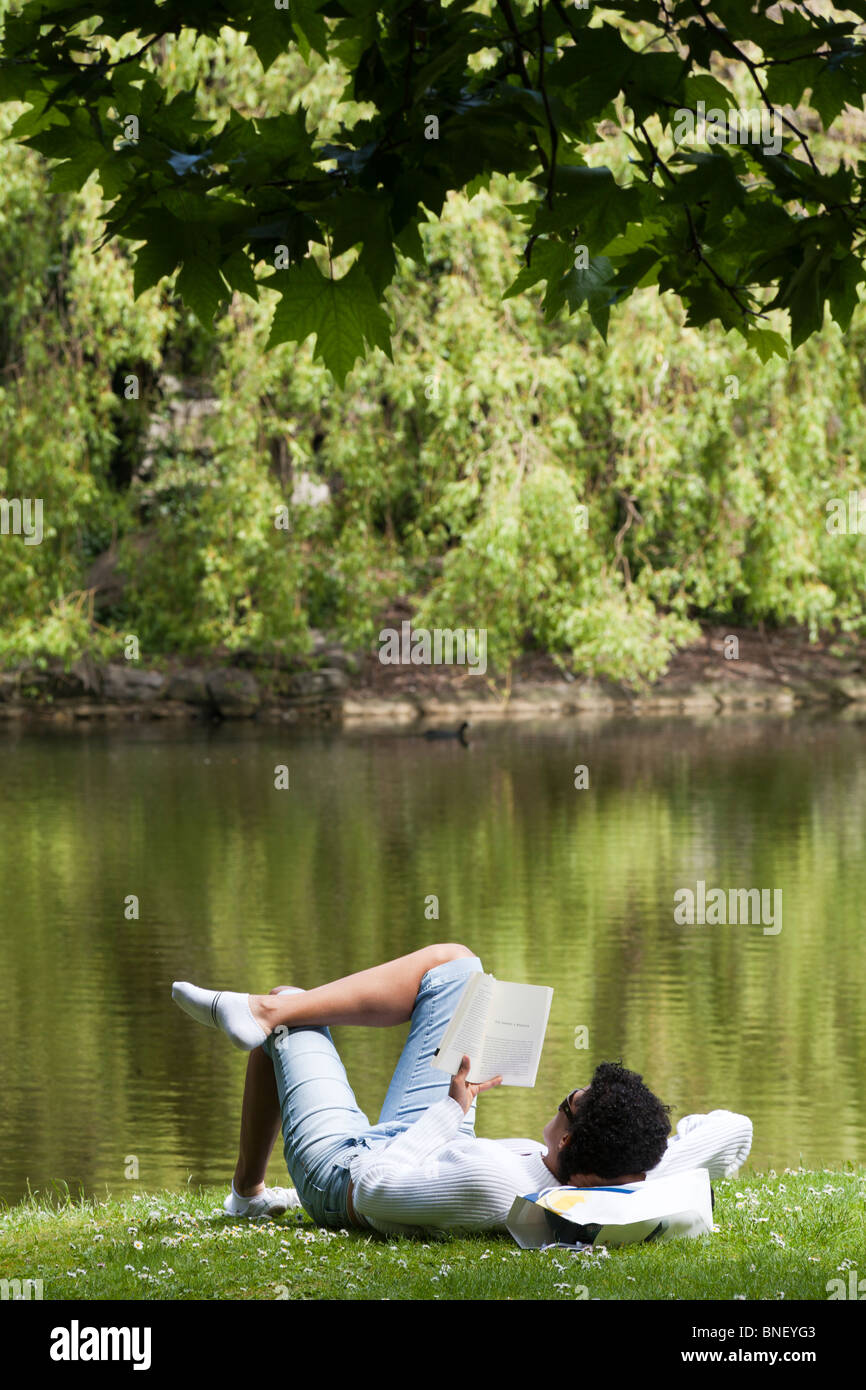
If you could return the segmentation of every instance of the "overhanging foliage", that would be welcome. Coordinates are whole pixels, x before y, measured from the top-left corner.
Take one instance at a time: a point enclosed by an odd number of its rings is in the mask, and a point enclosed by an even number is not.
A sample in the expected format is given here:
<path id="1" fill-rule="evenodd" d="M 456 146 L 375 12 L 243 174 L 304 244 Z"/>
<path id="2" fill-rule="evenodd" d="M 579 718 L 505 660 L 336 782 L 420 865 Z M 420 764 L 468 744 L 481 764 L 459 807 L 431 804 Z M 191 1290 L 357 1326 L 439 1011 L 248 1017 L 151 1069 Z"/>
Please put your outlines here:
<path id="1" fill-rule="evenodd" d="M 866 0 L 851 0 L 845 10 L 733 0 L 640 0 L 581 8 L 564 0 L 389 0 L 129 1 L 122 13 L 68 0 L 35 0 L 7 18 L 0 62 L 0 100 L 27 103 L 11 135 L 56 162 L 53 188 L 76 190 L 95 172 L 107 201 L 105 235 L 139 242 L 136 294 L 177 272 L 176 290 L 207 325 L 237 291 L 255 298 L 262 282 L 280 292 L 269 344 L 316 337 L 317 351 L 339 382 L 370 347 L 391 350 L 384 296 L 400 255 L 423 260 L 419 224 L 440 213 L 450 191 L 475 191 L 500 172 L 526 180 L 531 195 L 515 209 L 525 231 L 525 265 L 508 294 L 545 282 L 547 315 L 586 308 L 603 336 L 612 306 L 651 283 L 680 297 L 693 327 L 715 320 L 739 332 L 764 360 L 787 347 L 767 321 L 771 309 L 786 309 L 795 348 L 821 327 L 826 307 L 846 329 L 863 279 L 864 161 L 818 165 L 809 132 L 864 104 L 866 55 L 860 34 Z M 344 66 L 348 107 L 337 138 L 321 138 L 305 107 L 273 117 L 233 108 L 203 117 L 197 90 L 167 95 L 166 42 L 185 31 L 216 38 L 226 26 L 246 34 L 265 71 L 290 48 Z M 630 182 L 585 159 L 585 151 L 624 128 L 634 148 Z M 685 115 L 706 111 L 706 133 L 739 115 L 720 140 L 674 141 Z M 739 96 L 746 84 L 753 95 L 745 114 Z"/>

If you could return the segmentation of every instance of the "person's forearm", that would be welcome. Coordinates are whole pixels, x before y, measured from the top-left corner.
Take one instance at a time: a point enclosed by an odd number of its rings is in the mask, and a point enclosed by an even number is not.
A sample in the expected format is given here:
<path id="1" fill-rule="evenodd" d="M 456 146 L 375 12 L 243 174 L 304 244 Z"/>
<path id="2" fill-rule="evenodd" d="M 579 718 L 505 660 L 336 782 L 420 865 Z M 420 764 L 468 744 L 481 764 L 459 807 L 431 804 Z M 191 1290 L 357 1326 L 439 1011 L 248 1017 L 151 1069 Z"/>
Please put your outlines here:
<path id="1" fill-rule="evenodd" d="M 430 1106 L 404 1131 L 380 1146 L 382 1153 L 387 1155 L 389 1163 L 411 1166 L 421 1164 L 433 1157 L 456 1136 L 464 1119 L 464 1112 L 458 1102 L 450 1097 L 445 1097 Z"/>
<path id="2" fill-rule="evenodd" d="M 667 1150 L 659 1164 L 648 1174 L 648 1178 L 666 1177 L 674 1173 L 700 1167 L 707 1168 L 712 1179 L 732 1175 L 745 1161 L 751 1149 L 753 1126 L 748 1117 L 725 1110 L 717 1110 L 705 1115 L 689 1115 L 680 1120 L 676 1134 L 669 1139 Z"/>

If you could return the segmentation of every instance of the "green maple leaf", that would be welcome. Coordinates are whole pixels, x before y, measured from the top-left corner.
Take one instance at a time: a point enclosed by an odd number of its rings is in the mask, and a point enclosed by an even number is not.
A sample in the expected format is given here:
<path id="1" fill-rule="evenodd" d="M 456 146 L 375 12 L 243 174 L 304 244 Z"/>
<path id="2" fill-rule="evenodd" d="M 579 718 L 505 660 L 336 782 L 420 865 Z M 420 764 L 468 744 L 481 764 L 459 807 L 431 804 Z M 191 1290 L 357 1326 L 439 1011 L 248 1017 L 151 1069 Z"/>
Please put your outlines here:
<path id="1" fill-rule="evenodd" d="M 217 244 L 208 234 L 206 229 L 187 227 L 183 229 L 183 238 L 179 249 L 182 253 L 182 264 L 174 288 L 187 307 L 191 309 L 204 327 L 210 331 L 215 316 L 228 295 L 227 283 L 220 274 L 217 264 Z M 147 268 L 145 264 L 142 268 L 142 282 Z"/>
<path id="2" fill-rule="evenodd" d="M 189 259 L 184 261 L 176 282 L 176 289 L 187 307 L 193 311 L 204 328 L 209 329 L 218 310 L 227 296 L 227 291 L 216 267 L 198 259 Z"/>
<path id="3" fill-rule="evenodd" d="M 231 288 L 244 294 L 258 301 L 258 286 L 249 256 L 243 249 L 237 249 L 220 265 L 220 272 Z"/>
<path id="4" fill-rule="evenodd" d="M 156 284 L 165 276 L 171 274 L 177 266 L 180 255 L 181 244 L 177 236 L 172 237 L 169 231 L 154 234 L 149 242 L 139 248 L 136 257 L 134 272 L 134 293 L 137 297 Z"/>
<path id="5" fill-rule="evenodd" d="M 540 238 L 532 247 L 529 264 L 523 268 L 502 296 L 504 300 L 519 295 L 542 280 L 547 280 L 549 287 L 558 283 L 571 268 L 574 261 L 574 252 L 563 242 Z"/>
<path id="6" fill-rule="evenodd" d="M 287 51 L 294 38 L 293 28 L 287 11 L 261 7 L 254 11 L 248 33 L 249 44 L 254 48 L 265 72 L 281 54 Z"/>
<path id="7" fill-rule="evenodd" d="M 586 269 L 574 268 L 565 276 L 558 289 L 567 301 L 573 315 L 585 301 L 593 323 L 602 337 L 606 341 L 612 297 L 607 287 L 614 274 L 612 263 L 605 257 L 595 257 Z"/>
<path id="8" fill-rule="evenodd" d="M 327 48 L 328 32 L 324 19 L 318 11 L 322 8 L 325 0 L 290 0 L 290 17 L 304 61 L 308 62 L 311 49 L 327 60 L 328 56 Z"/>
<path id="9" fill-rule="evenodd" d="M 704 101 L 707 108 L 719 108 L 725 110 L 729 109 L 733 104 L 731 94 L 717 79 L 708 74 L 698 73 L 686 77 L 683 82 L 683 90 L 687 104 L 697 103 L 700 99 Z"/>
<path id="10" fill-rule="evenodd" d="M 863 268 L 857 257 L 850 253 L 830 263 L 826 279 L 825 289 L 833 318 L 845 332 L 849 326 L 854 312 L 859 302 L 858 286 L 864 278 Z"/>
<path id="11" fill-rule="evenodd" d="M 51 172 L 51 186 L 53 191 L 62 192 L 78 191 L 82 188 L 104 157 L 104 150 L 94 142 L 87 145 L 72 157 L 54 166 Z"/>
<path id="12" fill-rule="evenodd" d="M 777 355 L 785 361 L 788 357 L 788 349 L 784 338 L 773 330 L 750 327 L 745 334 L 747 343 L 755 348 L 762 363 L 766 363 L 772 355 Z"/>
<path id="13" fill-rule="evenodd" d="M 390 326 L 387 314 L 380 304 L 368 276 L 357 262 L 345 276 L 338 280 L 323 275 L 313 260 L 309 258 L 283 272 L 288 280 L 275 311 L 267 348 L 288 341 L 302 342 L 313 333 L 316 337 L 315 356 L 322 360 L 340 386 L 359 357 L 365 354 L 365 345 L 380 348 L 391 358 Z"/>
<path id="14" fill-rule="evenodd" d="M 532 229 L 534 235 L 560 231 L 570 228 L 579 228 L 581 242 L 588 244 L 591 251 L 598 250 L 618 234 L 624 233 L 628 225 L 641 221 L 641 204 L 639 191 L 635 186 L 623 187 L 616 182 L 610 170 L 604 166 L 562 166 L 556 170 L 556 196 L 552 210 L 544 204 L 537 209 Z"/>
<path id="15" fill-rule="evenodd" d="M 814 332 L 819 331 L 822 326 L 824 317 L 824 281 L 826 277 L 828 253 L 819 246 L 811 246 L 805 250 L 802 262 L 787 282 L 783 284 L 769 308 L 784 307 L 789 311 L 791 326 L 791 344 L 796 348 Z"/>

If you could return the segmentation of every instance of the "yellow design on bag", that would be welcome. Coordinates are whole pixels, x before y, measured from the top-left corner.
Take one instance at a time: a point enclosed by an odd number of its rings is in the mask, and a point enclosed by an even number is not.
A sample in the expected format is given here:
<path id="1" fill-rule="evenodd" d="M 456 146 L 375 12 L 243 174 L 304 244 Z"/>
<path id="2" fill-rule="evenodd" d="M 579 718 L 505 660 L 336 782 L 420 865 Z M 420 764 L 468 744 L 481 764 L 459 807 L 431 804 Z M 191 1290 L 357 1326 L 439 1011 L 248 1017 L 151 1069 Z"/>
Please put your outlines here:
<path id="1" fill-rule="evenodd" d="M 570 1210 L 576 1205 L 586 1202 L 585 1195 L 572 1191 L 556 1191 L 545 1194 L 540 1200 L 539 1204 L 553 1211 L 566 1212 Z"/>

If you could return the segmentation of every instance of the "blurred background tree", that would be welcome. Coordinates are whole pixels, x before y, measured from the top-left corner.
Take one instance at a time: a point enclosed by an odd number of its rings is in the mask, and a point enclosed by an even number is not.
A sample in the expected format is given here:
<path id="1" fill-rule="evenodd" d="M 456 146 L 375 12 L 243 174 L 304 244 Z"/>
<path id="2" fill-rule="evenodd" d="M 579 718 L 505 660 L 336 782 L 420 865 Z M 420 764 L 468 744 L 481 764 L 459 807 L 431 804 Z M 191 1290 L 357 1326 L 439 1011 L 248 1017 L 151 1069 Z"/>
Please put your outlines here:
<path id="1" fill-rule="evenodd" d="M 257 301 L 235 291 L 214 327 L 201 322 L 167 278 L 135 298 L 135 244 L 100 240 L 105 206 L 95 177 L 78 190 L 58 188 L 42 157 L 12 140 L 0 147 L 0 496 L 44 499 L 43 544 L 0 543 L 0 658 L 5 664 L 53 656 L 120 655 L 122 633 L 136 632 L 145 658 L 221 648 L 303 651 L 310 627 L 326 629 L 357 647 L 373 642 L 388 606 L 401 599 L 427 625 L 488 627 L 490 661 L 500 675 L 525 650 L 547 650 L 568 668 L 637 683 L 658 674 L 703 619 L 804 624 L 811 634 L 862 635 L 866 613 L 866 549 L 858 536 L 828 534 L 826 503 L 862 487 L 865 319 L 858 305 L 846 333 L 829 320 L 788 359 L 758 356 L 721 324 L 691 327 L 683 300 L 651 286 L 626 299 L 611 317 L 605 344 L 587 316 L 546 318 L 536 290 L 503 299 L 525 264 L 515 213 L 536 196 L 523 180 L 502 174 L 445 201 L 441 218 L 421 224 L 422 260 L 399 256 L 385 296 L 394 331 L 392 359 L 374 348 L 338 387 L 310 341 L 269 345 L 276 292 L 262 285 Z M 303 107 L 321 139 L 358 112 L 344 101 L 341 63 L 292 50 L 264 69 L 243 36 L 225 28 L 218 38 L 165 37 L 156 56 L 169 95 L 195 90 L 205 119 L 230 107 L 262 119 Z M 854 165 L 863 134 L 863 118 L 850 111 L 812 143 L 819 155 Z M 635 152 L 626 135 L 605 134 L 604 160 L 618 178 Z M 94 593 L 93 567 L 107 552 L 125 580 Z M 4 135 L 24 108 L 6 105 L 0 115 Z M 769 319 L 781 334 L 785 315 L 777 308 Z"/>

